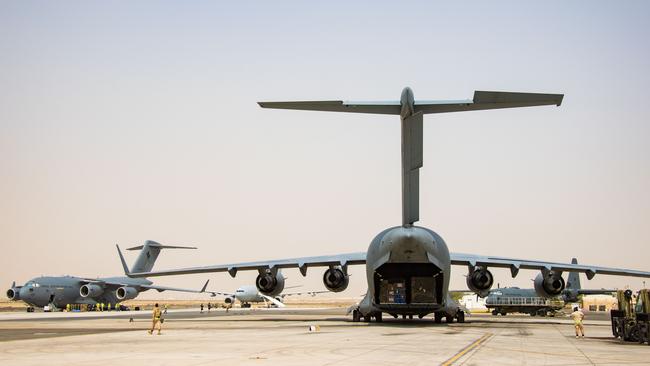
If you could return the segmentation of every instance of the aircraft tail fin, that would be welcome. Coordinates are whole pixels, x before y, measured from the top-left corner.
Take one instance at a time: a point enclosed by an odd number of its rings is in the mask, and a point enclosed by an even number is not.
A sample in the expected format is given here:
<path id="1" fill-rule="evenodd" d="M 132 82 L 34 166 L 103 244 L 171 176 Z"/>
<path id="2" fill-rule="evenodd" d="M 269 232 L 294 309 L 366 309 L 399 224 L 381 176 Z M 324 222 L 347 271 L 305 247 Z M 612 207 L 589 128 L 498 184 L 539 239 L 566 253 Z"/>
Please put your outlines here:
<path id="1" fill-rule="evenodd" d="M 195 247 L 175 246 L 167 245 L 163 245 L 154 241 L 148 240 L 143 245 L 129 248 L 126 250 L 141 250 L 139 255 L 129 272 L 135 273 L 142 272 L 150 272 L 152 269 L 162 249 L 198 249 Z M 126 266 L 125 262 L 123 262 L 123 266 Z"/>
<path id="2" fill-rule="evenodd" d="M 128 276 L 130 275 L 130 272 L 127 264 L 125 260 L 124 256 L 123 256 L 118 244 L 116 244 L 116 246 L 121 262 L 125 275 Z"/>
<path id="3" fill-rule="evenodd" d="M 566 286 L 567 289 L 575 290 L 579 290 L 581 289 L 581 285 L 580 281 L 579 272 L 570 272 L 568 276 L 568 280 Z M 576 258 L 572 258 L 571 264 L 576 264 L 578 263 Z"/>

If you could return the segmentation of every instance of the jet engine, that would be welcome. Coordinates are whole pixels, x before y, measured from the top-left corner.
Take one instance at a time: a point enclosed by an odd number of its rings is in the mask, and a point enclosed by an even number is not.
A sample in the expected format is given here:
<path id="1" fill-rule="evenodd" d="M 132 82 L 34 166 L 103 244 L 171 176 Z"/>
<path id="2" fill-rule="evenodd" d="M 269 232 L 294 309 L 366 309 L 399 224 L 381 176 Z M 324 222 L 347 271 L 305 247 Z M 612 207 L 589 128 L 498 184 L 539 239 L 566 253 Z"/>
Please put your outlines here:
<path id="1" fill-rule="evenodd" d="M 13 287 L 7 290 L 6 295 L 10 300 L 20 300 L 20 290 L 21 286 L 17 286 L 19 287 Z"/>
<path id="2" fill-rule="evenodd" d="M 476 267 L 471 269 L 466 279 L 466 283 L 469 289 L 476 293 L 478 296 L 483 297 L 487 296 L 493 284 L 494 278 L 490 271 L 483 267 Z"/>
<path id="3" fill-rule="evenodd" d="M 99 296 L 103 294 L 104 290 L 103 287 L 100 286 L 96 284 L 86 284 L 80 287 L 80 296 L 86 298 L 91 297 L 89 298 L 94 298 Z"/>
<path id="4" fill-rule="evenodd" d="M 339 292 L 343 291 L 348 287 L 349 281 L 349 275 L 345 274 L 341 266 L 330 267 L 330 268 L 326 270 L 323 276 L 323 282 L 326 288 L 330 291 L 335 292 Z"/>
<path id="5" fill-rule="evenodd" d="M 285 282 L 284 277 L 280 271 L 276 272 L 275 277 L 270 270 L 265 272 L 266 273 L 261 273 L 257 276 L 256 281 L 256 286 L 260 293 L 269 296 L 275 296 L 280 294 L 284 290 Z"/>
<path id="6" fill-rule="evenodd" d="M 122 301 L 126 300 L 133 299 L 139 294 L 138 290 L 132 287 L 123 286 L 123 287 L 118 288 L 115 293 L 116 296 L 118 300 Z"/>
<path id="7" fill-rule="evenodd" d="M 229 305 L 234 304 L 236 299 L 234 296 L 229 296 L 224 299 L 224 302 Z"/>
<path id="8" fill-rule="evenodd" d="M 534 282 L 534 287 L 536 292 L 538 296 L 546 298 L 556 296 L 562 293 L 565 288 L 565 282 L 561 275 L 561 272 L 549 271 L 545 273 L 540 273 L 535 277 Z"/>

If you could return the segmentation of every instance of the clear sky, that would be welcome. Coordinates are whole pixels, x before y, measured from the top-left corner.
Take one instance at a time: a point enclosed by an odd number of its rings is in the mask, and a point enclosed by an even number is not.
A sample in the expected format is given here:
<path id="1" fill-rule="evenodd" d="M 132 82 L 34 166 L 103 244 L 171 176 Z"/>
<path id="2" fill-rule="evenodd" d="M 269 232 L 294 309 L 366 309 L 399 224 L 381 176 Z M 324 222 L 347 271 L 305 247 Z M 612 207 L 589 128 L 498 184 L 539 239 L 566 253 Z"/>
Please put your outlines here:
<path id="1" fill-rule="evenodd" d="M 421 224 L 443 235 L 451 251 L 562 261 L 577 256 L 582 263 L 649 270 L 650 166 L 650 41 L 650 2 L 547 1 L 536 4 L 513 2 L 395 2 L 305 1 L 215 2 L 210 1 L 64 2 L 1 1 L 0 6 L 0 248 L 0 284 L 21 283 L 39 274 L 116 275 L 122 271 L 113 245 L 132 246 L 150 238 L 167 244 L 195 244 L 200 250 L 163 252 L 156 268 L 162 268 L 363 251 L 378 232 L 401 222 L 398 117 L 259 109 L 255 101 L 329 99 L 360 100 L 396 100 L 404 86 L 411 86 L 417 99 L 471 99 L 474 90 L 493 90 L 565 93 L 563 106 L 434 115 L 425 116 L 424 167 L 421 171 Z M 198 287 L 208 277 L 214 290 L 230 290 L 254 280 L 254 272 L 232 279 L 226 274 L 160 278 L 159 284 Z M 287 271 L 288 284 L 321 290 L 322 269 L 311 269 L 305 280 L 294 270 Z M 523 271 L 512 281 L 508 271 L 494 270 L 499 284 L 529 286 L 535 272 Z M 589 283 L 591 287 L 642 285 L 641 279 L 600 276 Z M 353 269 L 352 285 L 342 296 L 358 296 L 366 290 L 363 267 Z M 453 268 L 452 288 L 464 288 L 465 267 Z"/>

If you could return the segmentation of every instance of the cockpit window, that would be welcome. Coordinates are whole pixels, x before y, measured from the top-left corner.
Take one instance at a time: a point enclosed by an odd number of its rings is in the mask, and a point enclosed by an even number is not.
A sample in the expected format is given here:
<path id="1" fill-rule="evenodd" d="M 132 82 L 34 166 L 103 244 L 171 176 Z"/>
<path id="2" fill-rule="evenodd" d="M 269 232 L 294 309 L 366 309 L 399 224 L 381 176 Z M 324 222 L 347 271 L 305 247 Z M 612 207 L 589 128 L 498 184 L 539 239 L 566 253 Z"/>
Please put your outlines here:
<path id="1" fill-rule="evenodd" d="M 34 288 L 35 287 L 40 287 L 40 284 L 37 283 L 32 281 L 28 281 L 30 282 L 27 282 L 25 286 L 28 287 Z"/>

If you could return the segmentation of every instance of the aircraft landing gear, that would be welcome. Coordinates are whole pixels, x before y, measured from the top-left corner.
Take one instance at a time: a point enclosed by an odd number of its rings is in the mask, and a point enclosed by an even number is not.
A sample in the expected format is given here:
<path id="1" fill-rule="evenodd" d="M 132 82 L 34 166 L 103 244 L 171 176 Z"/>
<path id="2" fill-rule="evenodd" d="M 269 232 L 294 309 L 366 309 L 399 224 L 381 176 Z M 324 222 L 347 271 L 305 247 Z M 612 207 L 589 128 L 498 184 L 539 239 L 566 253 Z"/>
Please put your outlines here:
<path id="1" fill-rule="evenodd" d="M 465 321 L 465 316 L 464 311 L 460 310 L 459 310 L 456 315 L 457 322 L 460 323 L 464 323 Z"/>
<path id="2" fill-rule="evenodd" d="M 360 322 L 361 318 L 361 315 L 359 311 L 359 310 L 354 309 L 352 313 L 352 318 L 353 322 Z"/>
<path id="3" fill-rule="evenodd" d="M 382 313 L 380 312 L 375 315 L 375 319 L 377 323 L 383 322 Z"/>
<path id="4" fill-rule="evenodd" d="M 434 313 L 434 321 L 436 324 L 440 324 L 442 321 L 443 314 L 441 313 Z"/>

